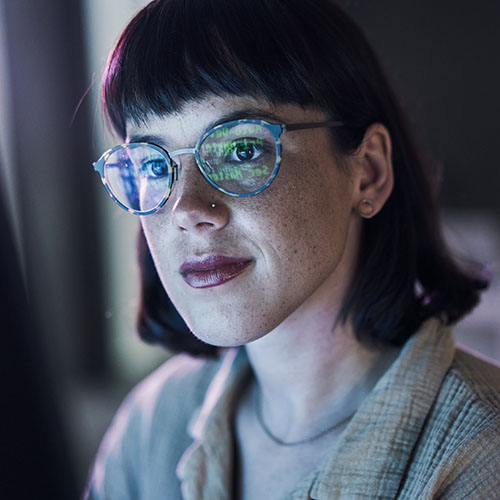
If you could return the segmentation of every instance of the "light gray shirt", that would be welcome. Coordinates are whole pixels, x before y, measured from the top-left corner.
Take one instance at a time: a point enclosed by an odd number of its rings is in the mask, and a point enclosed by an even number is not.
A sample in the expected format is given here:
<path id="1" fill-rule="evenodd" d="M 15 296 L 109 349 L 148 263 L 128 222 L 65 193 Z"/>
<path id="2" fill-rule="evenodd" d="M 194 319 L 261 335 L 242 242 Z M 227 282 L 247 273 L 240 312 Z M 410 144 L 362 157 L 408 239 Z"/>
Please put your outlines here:
<path id="1" fill-rule="evenodd" d="M 424 323 L 418 332 L 407 341 L 400 354 L 366 398 L 336 443 L 316 470 L 290 487 L 287 499 L 297 500 L 366 499 L 487 499 L 500 498 L 500 368 L 455 347 L 452 332 L 435 318 Z M 231 500 L 233 483 L 233 452 L 232 414 L 244 380 L 251 372 L 244 348 L 230 349 L 219 361 L 201 361 L 182 354 L 171 359 L 135 388 L 122 404 L 101 445 L 94 465 L 85 498 L 93 500 Z"/>

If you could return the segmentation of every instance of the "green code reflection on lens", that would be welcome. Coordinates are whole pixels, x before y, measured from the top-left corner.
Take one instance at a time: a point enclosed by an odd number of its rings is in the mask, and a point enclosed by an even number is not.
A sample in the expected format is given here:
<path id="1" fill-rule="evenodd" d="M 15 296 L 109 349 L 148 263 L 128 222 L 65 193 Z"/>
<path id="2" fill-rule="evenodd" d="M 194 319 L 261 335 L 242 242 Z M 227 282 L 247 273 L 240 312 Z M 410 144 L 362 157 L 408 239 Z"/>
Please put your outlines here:
<path id="1" fill-rule="evenodd" d="M 229 154 L 239 147 L 244 146 L 246 147 L 251 146 L 263 146 L 263 138 L 240 138 L 242 139 L 220 142 L 206 142 L 202 144 L 201 149 L 202 154 L 215 154 L 221 156 Z"/>
<path id="2" fill-rule="evenodd" d="M 210 173 L 209 178 L 213 181 L 217 183 L 226 180 L 243 180 L 245 176 L 245 178 L 249 178 L 260 177 L 264 175 L 268 176 L 270 171 L 268 165 L 264 165 L 260 167 L 250 168 L 246 168 L 243 173 L 241 167 L 232 167 L 228 166 L 222 169 L 217 172 Z"/>
<path id="3" fill-rule="evenodd" d="M 240 168 L 236 167 L 228 167 L 216 173 L 209 174 L 210 179 L 215 182 L 220 182 L 226 180 L 243 180 L 243 175 Z"/>

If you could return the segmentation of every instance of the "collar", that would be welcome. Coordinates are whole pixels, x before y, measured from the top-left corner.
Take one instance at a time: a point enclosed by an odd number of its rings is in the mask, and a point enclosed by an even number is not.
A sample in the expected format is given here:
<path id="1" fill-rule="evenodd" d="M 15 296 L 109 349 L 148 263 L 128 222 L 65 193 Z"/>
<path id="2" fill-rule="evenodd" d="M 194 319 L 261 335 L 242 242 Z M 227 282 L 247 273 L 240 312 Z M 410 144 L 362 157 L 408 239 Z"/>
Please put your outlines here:
<path id="1" fill-rule="evenodd" d="M 381 378 L 367 397 L 319 468 L 301 481 L 291 493 L 293 499 L 329 500 L 333 498 L 396 498 L 413 449 L 454 355 L 454 340 L 450 329 L 443 326 L 439 319 L 431 318 L 406 343 L 398 357 Z M 230 500 L 234 458 L 233 451 L 232 417 L 243 379 L 251 372 L 244 348 L 230 349 L 221 362 L 220 368 L 210 384 L 203 403 L 191 420 L 189 430 L 194 441 L 182 456 L 177 468 L 177 473 L 185 500 Z"/>
<path id="2" fill-rule="evenodd" d="M 250 372 L 250 367 L 244 348 L 231 348 L 227 352 L 221 362 L 221 366 L 209 386 L 203 404 L 194 414 L 187 429 L 195 442 L 185 451 L 178 464 L 176 472 L 181 484 L 182 495 L 185 500 L 231 500 L 231 492 L 227 485 L 232 485 L 232 478 L 234 458 L 233 453 L 233 430 L 232 416 L 243 380 Z"/>
<path id="3" fill-rule="evenodd" d="M 398 357 L 365 399 L 332 451 L 320 467 L 309 493 L 313 500 L 328 500 L 332 498 L 396 498 L 415 445 L 454 356 L 454 339 L 450 328 L 446 327 L 435 317 L 425 322 L 417 332 L 408 340 Z"/>

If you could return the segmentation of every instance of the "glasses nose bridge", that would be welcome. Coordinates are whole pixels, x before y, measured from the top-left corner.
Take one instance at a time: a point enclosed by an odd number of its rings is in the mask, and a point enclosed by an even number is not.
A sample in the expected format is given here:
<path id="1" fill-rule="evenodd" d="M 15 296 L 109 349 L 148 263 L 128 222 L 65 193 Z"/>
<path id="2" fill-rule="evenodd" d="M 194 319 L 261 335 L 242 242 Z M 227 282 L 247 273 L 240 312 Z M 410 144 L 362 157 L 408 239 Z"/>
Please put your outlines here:
<path id="1" fill-rule="evenodd" d="M 195 146 L 190 148 L 184 148 L 171 151 L 167 152 L 172 160 L 177 156 L 192 154 L 196 156 L 196 150 Z"/>
<path id="2" fill-rule="evenodd" d="M 168 151 L 169 156 L 173 164 L 174 172 L 174 182 L 178 181 L 181 173 L 182 173 L 183 167 L 180 162 L 175 160 L 176 157 L 187 155 L 194 155 L 194 165 L 196 165 L 196 170 L 201 171 L 200 159 L 199 158 L 198 147 L 191 147 L 185 148 L 177 149 L 173 151 Z"/>
<path id="3" fill-rule="evenodd" d="M 181 167 L 180 162 L 174 160 L 175 157 L 186 155 L 190 155 L 191 154 L 195 156 L 195 162 L 196 160 L 196 151 L 197 151 L 196 147 L 191 147 L 189 148 L 185 148 L 177 149 L 173 151 L 168 151 L 168 153 L 170 157 L 173 162 L 175 171 L 175 180 L 178 180 L 178 176 L 179 172 L 182 168 Z"/>

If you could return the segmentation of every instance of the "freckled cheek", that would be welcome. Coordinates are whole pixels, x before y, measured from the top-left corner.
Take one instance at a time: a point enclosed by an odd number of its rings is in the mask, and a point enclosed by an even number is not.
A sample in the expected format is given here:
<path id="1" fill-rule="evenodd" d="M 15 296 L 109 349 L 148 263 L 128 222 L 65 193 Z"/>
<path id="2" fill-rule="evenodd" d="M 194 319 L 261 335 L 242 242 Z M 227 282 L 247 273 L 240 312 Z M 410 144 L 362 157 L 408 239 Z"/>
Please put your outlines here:
<path id="1" fill-rule="evenodd" d="M 284 244 L 283 253 L 301 269 L 307 272 L 312 271 L 314 266 L 323 265 L 336 260 L 336 256 L 342 246 L 346 228 L 346 217 L 347 211 L 343 205 L 346 201 L 334 199 L 338 194 L 322 185 L 316 186 L 312 184 L 307 188 L 295 192 L 293 197 L 288 197 L 285 210 L 279 213 L 277 220 L 280 230 L 279 240 Z"/>
<path id="2" fill-rule="evenodd" d="M 328 240 L 327 234 L 322 234 L 324 229 L 318 221 L 319 214 L 310 215 L 302 204 L 290 205 L 287 210 L 275 210 L 273 217 L 263 222 L 266 226 L 261 228 L 260 239 L 268 258 L 276 259 L 275 265 L 279 267 L 285 267 L 291 272 L 300 272 L 311 263 L 312 258 L 320 259 L 325 250 L 324 240 Z M 280 208 L 287 208 L 282 205 Z M 327 227 L 326 232 L 330 232 Z"/>

